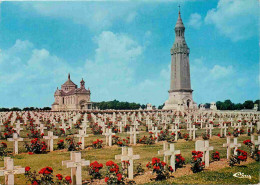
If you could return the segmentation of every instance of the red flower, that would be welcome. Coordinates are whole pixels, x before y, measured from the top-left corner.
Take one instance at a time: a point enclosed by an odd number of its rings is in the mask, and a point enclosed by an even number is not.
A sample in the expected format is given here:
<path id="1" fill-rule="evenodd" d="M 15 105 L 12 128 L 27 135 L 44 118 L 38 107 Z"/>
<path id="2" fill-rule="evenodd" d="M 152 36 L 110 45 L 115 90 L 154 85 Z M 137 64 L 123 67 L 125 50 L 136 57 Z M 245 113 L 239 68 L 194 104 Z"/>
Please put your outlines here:
<path id="1" fill-rule="evenodd" d="M 34 185 L 38 185 L 38 183 L 39 182 L 35 181 L 31 184 Z"/>
<path id="2" fill-rule="evenodd" d="M 118 177 L 117 180 L 120 181 L 122 180 L 122 174 L 118 173 L 117 176 Z"/>
<path id="3" fill-rule="evenodd" d="M 66 176 L 65 179 L 67 182 L 72 183 L 71 178 L 70 176 Z"/>
<path id="4" fill-rule="evenodd" d="M 25 171 L 28 172 L 31 168 L 27 166 L 26 168 L 25 166 Z"/>
<path id="5" fill-rule="evenodd" d="M 106 183 L 109 179 L 109 177 L 105 177 L 105 181 Z"/>
<path id="6" fill-rule="evenodd" d="M 57 180 L 62 180 L 63 178 L 61 174 L 57 174 L 56 177 L 59 179 Z"/>

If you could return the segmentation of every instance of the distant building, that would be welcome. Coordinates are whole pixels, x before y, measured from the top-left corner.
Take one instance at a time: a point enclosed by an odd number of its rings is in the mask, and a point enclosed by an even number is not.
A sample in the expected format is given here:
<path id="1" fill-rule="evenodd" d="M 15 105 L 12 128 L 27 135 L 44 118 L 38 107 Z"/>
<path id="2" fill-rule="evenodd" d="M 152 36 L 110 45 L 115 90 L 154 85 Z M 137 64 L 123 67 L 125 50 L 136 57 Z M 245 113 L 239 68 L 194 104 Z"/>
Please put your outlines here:
<path id="1" fill-rule="evenodd" d="M 54 94 L 55 101 L 52 105 L 52 111 L 57 111 L 86 110 L 92 109 L 92 103 L 90 100 L 90 90 L 85 89 L 85 83 L 83 79 L 81 80 L 80 84 L 80 88 L 78 88 L 76 84 L 72 82 L 70 78 L 70 74 L 68 74 L 68 79 L 61 87 L 61 89 L 57 89 Z"/>

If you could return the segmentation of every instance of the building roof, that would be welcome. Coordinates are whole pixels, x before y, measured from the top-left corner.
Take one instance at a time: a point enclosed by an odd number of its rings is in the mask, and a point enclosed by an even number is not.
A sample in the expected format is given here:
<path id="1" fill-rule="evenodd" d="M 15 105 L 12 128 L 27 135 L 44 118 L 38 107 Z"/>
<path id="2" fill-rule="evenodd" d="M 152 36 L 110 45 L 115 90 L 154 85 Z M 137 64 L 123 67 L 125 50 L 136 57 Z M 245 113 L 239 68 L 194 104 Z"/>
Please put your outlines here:
<path id="1" fill-rule="evenodd" d="M 75 83 L 71 81 L 70 76 L 70 72 L 68 75 L 68 80 L 61 86 L 73 86 L 71 85 L 76 86 L 76 84 Z"/>

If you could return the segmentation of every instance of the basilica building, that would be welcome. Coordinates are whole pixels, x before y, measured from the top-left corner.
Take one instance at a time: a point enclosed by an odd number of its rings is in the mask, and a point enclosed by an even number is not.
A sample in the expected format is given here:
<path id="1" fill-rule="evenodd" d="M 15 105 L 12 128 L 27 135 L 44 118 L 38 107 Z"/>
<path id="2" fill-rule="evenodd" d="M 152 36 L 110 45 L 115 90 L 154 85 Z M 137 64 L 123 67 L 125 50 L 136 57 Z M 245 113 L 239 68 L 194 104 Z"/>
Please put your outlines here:
<path id="1" fill-rule="evenodd" d="M 85 83 L 83 79 L 81 80 L 80 84 L 80 88 L 78 88 L 76 84 L 72 82 L 70 78 L 70 74 L 68 74 L 68 79 L 61 87 L 61 89 L 57 89 L 54 94 L 55 101 L 52 105 L 52 111 L 63 111 L 82 110 L 88 110 L 92 109 L 92 103 L 90 100 L 90 90 L 85 88 Z"/>

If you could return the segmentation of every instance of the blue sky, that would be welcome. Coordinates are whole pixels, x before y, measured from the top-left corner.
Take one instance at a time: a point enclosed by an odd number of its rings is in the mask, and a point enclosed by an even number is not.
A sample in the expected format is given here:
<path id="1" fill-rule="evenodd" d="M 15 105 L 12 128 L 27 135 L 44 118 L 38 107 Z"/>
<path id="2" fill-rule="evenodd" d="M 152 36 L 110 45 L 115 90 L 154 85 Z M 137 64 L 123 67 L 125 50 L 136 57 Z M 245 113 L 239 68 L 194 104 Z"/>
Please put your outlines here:
<path id="1" fill-rule="evenodd" d="M 259 96 L 259 47 L 258 4 L 257 0 L 167 0 L 163 1 L 152 0 L 148 1 L 74 2 L 0 2 L 0 107 L 50 106 L 54 100 L 54 90 L 65 82 L 70 71 L 73 82 L 78 84 L 83 77 L 92 94 L 91 99 L 96 102 L 101 101 L 116 100 L 143 103 L 151 103 L 155 105 L 161 105 L 168 97 L 168 92 L 170 84 L 170 49 L 174 41 L 174 28 L 178 15 L 178 4 L 181 4 L 181 14 L 186 29 L 185 34 L 187 43 L 190 49 L 191 83 L 193 91 L 193 98 L 198 104 L 220 100 L 230 99 L 234 102 L 242 102 L 249 99 L 256 100 Z"/>

